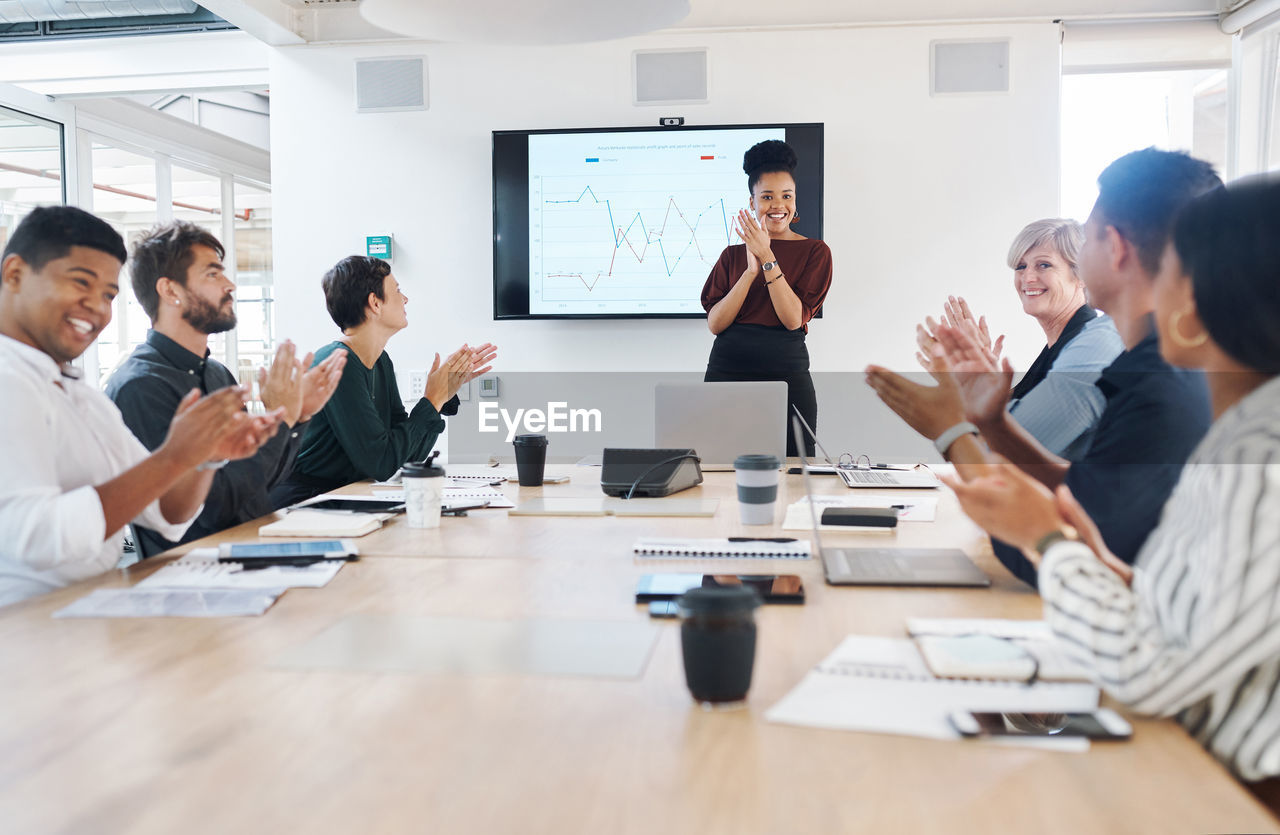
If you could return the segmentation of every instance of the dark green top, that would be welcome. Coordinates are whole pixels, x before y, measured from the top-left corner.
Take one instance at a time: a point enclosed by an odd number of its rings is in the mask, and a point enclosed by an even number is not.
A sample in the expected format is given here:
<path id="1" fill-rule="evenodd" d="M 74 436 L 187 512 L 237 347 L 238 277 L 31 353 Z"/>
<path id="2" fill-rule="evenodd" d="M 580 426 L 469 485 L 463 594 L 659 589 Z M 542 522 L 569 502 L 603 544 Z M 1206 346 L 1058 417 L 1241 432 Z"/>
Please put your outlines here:
<path id="1" fill-rule="evenodd" d="M 391 477 L 407 461 L 423 459 L 428 455 L 445 426 L 441 413 L 423 396 L 410 413 L 406 413 L 399 393 L 393 363 L 384 351 L 370 370 L 343 342 L 332 342 L 315 353 L 314 364 L 320 363 L 336 350 L 346 350 L 349 356 L 336 390 L 324 408 L 309 421 L 288 487 L 278 494 L 289 503 L 361 479 L 384 480 Z M 444 405 L 444 414 L 455 414 L 459 405 L 456 398 Z"/>

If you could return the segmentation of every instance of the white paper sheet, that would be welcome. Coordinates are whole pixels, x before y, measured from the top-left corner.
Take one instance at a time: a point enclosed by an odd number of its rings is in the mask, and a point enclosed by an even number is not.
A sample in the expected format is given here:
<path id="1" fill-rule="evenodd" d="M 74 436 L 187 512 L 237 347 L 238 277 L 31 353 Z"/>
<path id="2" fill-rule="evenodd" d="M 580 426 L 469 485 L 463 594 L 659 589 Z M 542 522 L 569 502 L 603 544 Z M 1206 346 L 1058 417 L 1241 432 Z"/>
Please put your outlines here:
<path id="1" fill-rule="evenodd" d="M 1099 691 L 1094 685 L 1079 683 L 1039 683 L 1031 686 L 1002 682 L 956 681 L 932 677 L 911 640 L 852 635 L 846 638 L 831 654 L 764 715 L 768 721 L 805 726 L 948 739 L 961 739 L 946 717 L 953 711 L 1050 712 L 1090 711 L 1098 706 Z M 1052 741 L 1056 750 L 1082 750 L 1081 740 L 1035 740 L 1039 746 Z"/>
<path id="2" fill-rule="evenodd" d="M 331 581 L 347 562 L 340 560 L 327 560 L 306 566 L 275 566 L 245 571 L 239 563 L 219 563 L 217 548 L 194 549 L 179 559 L 164 566 L 134 586 L 143 589 L 237 589 L 284 590 L 290 588 L 319 588 Z"/>
<path id="3" fill-rule="evenodd" d="M 487 484 L 471 484 L 456 486 L 446 485 L 442 491 L 442 504 L 443 508 L 458 507 L 467 507 L 488 502 L 486 509 L 512 509 L 516 505 L 500 490 Z M 373 490 L 374 495 L 381 499 L 405 500 L 404 489 L 380 488 L 376 487 Z"/>
<path id="4" fill-rule="evenodd" d="M 95 590 L 88 595 L 53 613 L 54 618 L 196 617 L 254 616 L 263 614 L 279 596 L 279 592 L 270 590 L 229 590 L 223 589 L 189 590 L 114 588 Z"/>

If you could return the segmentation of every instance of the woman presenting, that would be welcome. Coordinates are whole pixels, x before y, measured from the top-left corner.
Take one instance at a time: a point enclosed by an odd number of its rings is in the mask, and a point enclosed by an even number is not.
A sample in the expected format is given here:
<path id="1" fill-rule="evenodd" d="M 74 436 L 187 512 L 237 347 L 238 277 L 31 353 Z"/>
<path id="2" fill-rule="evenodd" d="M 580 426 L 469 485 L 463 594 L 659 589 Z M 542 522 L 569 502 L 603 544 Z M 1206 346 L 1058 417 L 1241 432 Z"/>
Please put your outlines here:
<path id="1" fill-rule="evenodd" d="M 805 341 L 808 322 L 821 306 L 831 283 L 832 266 L 830 250 L 823 241 L 805 238 L 789 228 L 796 219 L 795 151 L 783 141 L 770 140 L 753 145 L 745 154 L 743 167 L 748 179 L 751 211 L 739 210 L 734 230 L 744 244 L 726 247 L 708 277 L 701 296 L 711 332 L 716 335 L 704 378 L 706 382 L 743 381 L 783 381 L 788 385 L 788 414 L 793 404 L 817 431 L 817 398 L 809 371 L 809 357 Z M 795 456 L 799 448 L 788 429 L 787 455 Z M 805 438 L 804 448 L 809 456 L 813 454 L 812 440 Z"/>

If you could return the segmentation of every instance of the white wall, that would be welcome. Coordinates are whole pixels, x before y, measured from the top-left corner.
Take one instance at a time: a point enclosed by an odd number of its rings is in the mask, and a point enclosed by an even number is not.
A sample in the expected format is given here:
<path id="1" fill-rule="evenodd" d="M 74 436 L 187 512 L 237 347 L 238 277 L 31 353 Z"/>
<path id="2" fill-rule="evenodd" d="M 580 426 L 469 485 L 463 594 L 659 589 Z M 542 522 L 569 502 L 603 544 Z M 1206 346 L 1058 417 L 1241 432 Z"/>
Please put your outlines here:
<path id="1" fill-rule="evenodd" d="M 323 271 L 344 255 L 363 251 L 364 235 L 396 234 L 395 272 L 410 297 L 410 326 L 390 346 L 401 371 L 468 340 L 499 343 L 501 368 L 512 370 L 694 370 L 703 368 L 712 339 L 702 321 L 491 321 L 490 131 L 498 129 L 649 125 L 662 115 L 684 115 L 690 124 L 815 121 L 826 123 L 825 237 L 834 253 L 835 275 L 824 318 L 812 325 L 808 345 L 817 371 L 858 371 L 870 361 L 915 370 L 913 327 L 925 314 L 937 313 L 947 293 L 963 293 L 1010 335 L 1011 354 L 1025 367 L 1044 343 L 1037 326 L 1020 311 L 1003 258 L 1010 240 L 1027 221 L 1057 213 L 1059 33 L 1055 24 L 1024 24 L 654 36 L 586 46 L 534 48 L 414 44 L 280 48 L 271 56 L 272 144 L 278 332 L 310 347 L 334 337 L 317 284 Z M 932 39 L 1011 37 L 1012 94 L 934 98 L 929 97 L 929 44 Z M 635 48 L 709 46 L 710 104 L 685 107 L 636 107 L 631 104 L 630 53 Z M 424 53 L 430 61 L 430 110 L 423 112 L 358 115 L 353 110 L 353 58 Z"/>

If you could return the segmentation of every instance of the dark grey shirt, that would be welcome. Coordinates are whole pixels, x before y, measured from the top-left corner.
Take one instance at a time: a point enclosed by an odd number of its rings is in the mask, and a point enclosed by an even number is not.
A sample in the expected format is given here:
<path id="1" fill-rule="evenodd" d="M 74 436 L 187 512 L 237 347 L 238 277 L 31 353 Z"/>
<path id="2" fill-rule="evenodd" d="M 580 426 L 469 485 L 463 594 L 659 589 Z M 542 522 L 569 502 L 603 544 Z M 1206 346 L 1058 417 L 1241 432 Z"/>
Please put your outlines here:
<path id="1" fill-rule="evenodd" d="M 147 338 L 107 380 L 106 393 L 118 407 L 127 426 L 150 451 L 163 444 L 180 400 L 194 387 L 207 394 L 238 382 L 229 369 L 207 355 L 198 356 L 162 334 L 149 330 Z M 291 429 L 284 426 L 252 457 L 230 463 L 216 472 L 202 511 L 180 542 L 187 542 L 264 515 L 272 510 L 268 497 L 269 490 L 286 477 L 291 470 L 300 445 L 301 425 Z M 147 527 L 134 526 L 140 554 L 146 558 L 181 543 L 168 541 Z"/>

